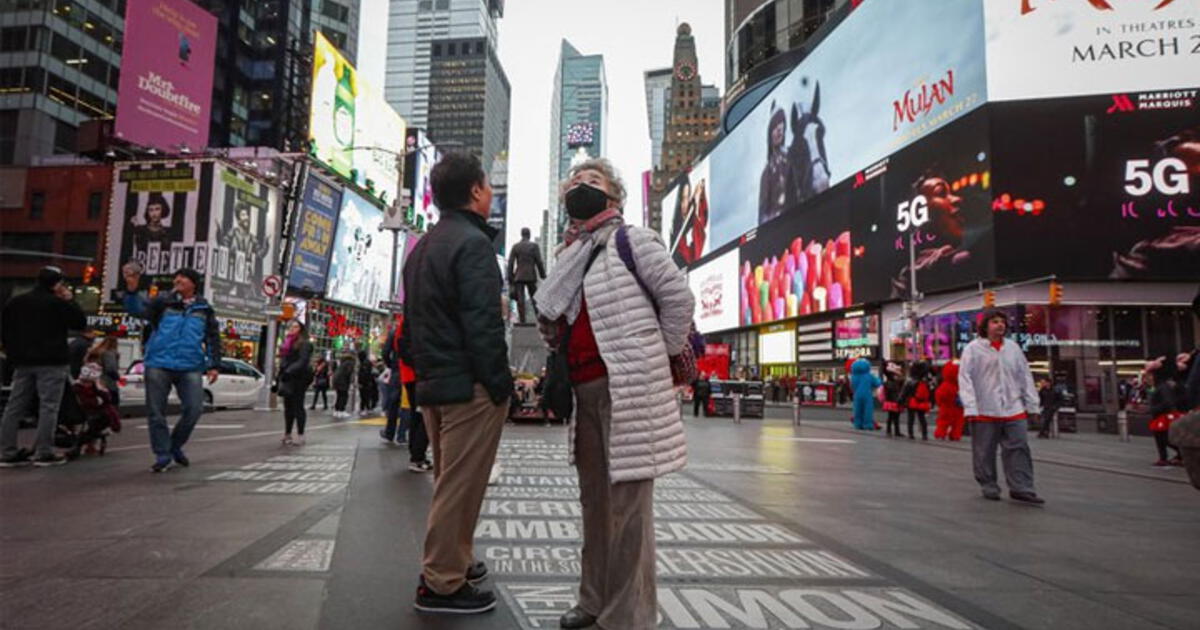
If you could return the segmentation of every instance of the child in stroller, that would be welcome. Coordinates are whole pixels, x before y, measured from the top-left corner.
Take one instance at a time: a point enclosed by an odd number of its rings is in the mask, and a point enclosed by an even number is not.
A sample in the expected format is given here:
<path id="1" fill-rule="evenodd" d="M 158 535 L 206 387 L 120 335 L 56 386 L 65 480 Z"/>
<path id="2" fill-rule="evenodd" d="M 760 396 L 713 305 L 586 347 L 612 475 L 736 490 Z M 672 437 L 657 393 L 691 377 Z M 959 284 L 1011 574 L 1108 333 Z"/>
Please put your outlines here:
<path id="1" fill-rule="evenodd" d="M 56 445 L 67 450 L 66 456 L 71 459 L 78 458 L 82 452 L 105 454 L 108 432 L 119 432 L 121 428 L 119 412 L 113 404 L 110 394 L 99 382 L 103 371 L 99 362 L 89 355 L 88 360 L 81 368 L 79 378 L 73 383 L 72 388 L 82 414 L 81 422 L 67 425 L 60 423 L 56 437 Z"/>

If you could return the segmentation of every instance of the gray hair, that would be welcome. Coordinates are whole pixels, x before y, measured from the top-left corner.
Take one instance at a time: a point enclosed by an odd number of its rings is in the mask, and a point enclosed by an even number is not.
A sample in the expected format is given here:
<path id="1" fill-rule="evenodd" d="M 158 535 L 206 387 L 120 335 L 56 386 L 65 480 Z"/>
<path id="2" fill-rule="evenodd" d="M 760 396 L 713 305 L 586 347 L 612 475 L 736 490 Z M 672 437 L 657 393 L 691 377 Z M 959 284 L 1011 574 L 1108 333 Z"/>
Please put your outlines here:
<path id="1" fill-rule="evenodd" d="M 582 171 L 594 171 L 602 175 L 608 182 L 613 194 L 617 199 L 620 207 L 624 207 L 627 195 L 626 189 L 623 180 L 609 160 L 601 157 L 588 159 L 572 166 L 568 172 L 566 178 L 559 184 L 560 200 L 561 202 L 570 186 L 570 180 Z"/>

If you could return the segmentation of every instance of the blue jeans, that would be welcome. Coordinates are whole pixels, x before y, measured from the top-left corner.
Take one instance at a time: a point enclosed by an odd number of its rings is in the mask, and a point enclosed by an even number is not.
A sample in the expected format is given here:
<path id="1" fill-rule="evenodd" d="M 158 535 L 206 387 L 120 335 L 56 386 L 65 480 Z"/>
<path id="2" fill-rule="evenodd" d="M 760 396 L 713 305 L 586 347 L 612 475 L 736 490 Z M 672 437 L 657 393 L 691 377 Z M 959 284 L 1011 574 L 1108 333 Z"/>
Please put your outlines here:
<path id="1" fill-rule="evenodd" d="M 152 449 L 157 458 L 169 457 L 174 449 L 179 449 L 187 442 L 203 410 L 203 373 L 198 371 L 185 372 L 158 368 L 146 368 L 144 375 L 149 434 Z M 182 413 L 173 430 L 169 430 L 165 416 L 165 411 L 170 390 L 173 385 L 181 402 Z"/>
<path id="2" fill-rule="evenodd" d="M 0 423 L 0 449 L 4 458 L 16 455 L 19 423 L 33 402 L 35 394 L 39 403 L 35 448 L 37 456 L 53 455 L 54 435 L 57 427 L 59 410 L 64 395 L 68 374 L 65 366 L 18 366 L 14 371 L 11 394 Z"/>
<path id="3" fill-rule="evenodd" d="M 380 387 L 386 419 L 385 436 L 402 441 L 406 439 L 407 430 L 406 423 L 400 420 L 404 414 L 400 407 L 401 396 L 399 387 L 388 384 Z"/>

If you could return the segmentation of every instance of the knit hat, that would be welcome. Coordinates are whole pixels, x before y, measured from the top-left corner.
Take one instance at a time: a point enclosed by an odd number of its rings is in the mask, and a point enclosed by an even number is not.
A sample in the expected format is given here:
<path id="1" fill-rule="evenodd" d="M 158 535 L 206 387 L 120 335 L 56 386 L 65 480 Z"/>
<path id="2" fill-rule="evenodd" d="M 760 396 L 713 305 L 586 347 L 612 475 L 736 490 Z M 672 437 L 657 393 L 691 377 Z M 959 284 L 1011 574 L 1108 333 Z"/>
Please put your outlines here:
<path id="1" fill-rule="evenodd" d="M 48 289 L 53 288 L 59 282 L 63 280 L 63 274 L 61 269 L 55 266 L 45 266 L 39 272 L 37 278 L 38 286 Z"/>
<path id="2" fill-rule="evenodd" d="M 202 278 L 197 270 L 185 267 L 179 269 L 175 274 L 175 276 L 182 276 L 192 281 L 192 282 L 196 287 L 198 291 L 201 286 Z"/>

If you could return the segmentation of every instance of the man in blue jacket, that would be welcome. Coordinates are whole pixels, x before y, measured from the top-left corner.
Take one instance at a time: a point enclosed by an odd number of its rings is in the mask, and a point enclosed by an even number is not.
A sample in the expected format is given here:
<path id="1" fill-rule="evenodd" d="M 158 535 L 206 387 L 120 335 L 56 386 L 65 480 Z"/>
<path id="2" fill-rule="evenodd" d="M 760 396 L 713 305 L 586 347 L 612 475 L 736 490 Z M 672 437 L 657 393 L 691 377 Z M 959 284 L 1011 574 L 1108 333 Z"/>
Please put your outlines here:
<path id="1" fill-rule="evenodd" d="M 156 459 L 151 471 L 162 472 L 174 462 L 185 467 L 190 463 L 182 450 L 202 412 L 204 396 L 202 378 L 206 371 L 209 385 L 217 380 L 221 351 L 218 326 L 213 309 L 197 292 L 201 281 L 200 273 L 188 268 L 181 269 L 175 274 L 172 292 L 150 299 L 138 292 L 141 274 L 135 266 L 127 265 L 123 271 L 127 290 L 124 303 L 129 314 L 146 319 L 144 373 L 150 442 Z M 176 390 L 182 406 L 181 416 L 173 431 L 169 431 L 164 413 L 172 385 Z"/>

